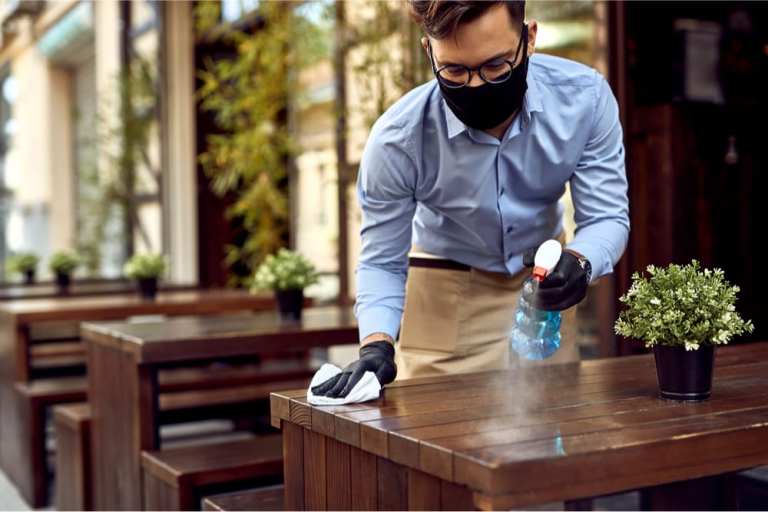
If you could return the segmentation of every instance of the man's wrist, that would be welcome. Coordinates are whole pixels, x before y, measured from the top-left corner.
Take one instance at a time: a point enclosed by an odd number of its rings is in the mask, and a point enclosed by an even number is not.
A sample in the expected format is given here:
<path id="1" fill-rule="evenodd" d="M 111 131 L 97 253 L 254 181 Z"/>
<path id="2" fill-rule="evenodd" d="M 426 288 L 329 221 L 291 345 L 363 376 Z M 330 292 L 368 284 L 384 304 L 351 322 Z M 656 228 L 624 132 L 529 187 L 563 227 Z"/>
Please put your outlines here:
<path id="1" fill-rule="evenodd" d="M 367 344 L 379 341 L 386 341 L 389 343 L 394 345 L 394 339 L 389 335 L 385 333 L 381 332 L 377 332 L 371 334 L 367 336 L 362 340 L 361 339 L 360 345 L 363 346 L 367 345 Z"/>

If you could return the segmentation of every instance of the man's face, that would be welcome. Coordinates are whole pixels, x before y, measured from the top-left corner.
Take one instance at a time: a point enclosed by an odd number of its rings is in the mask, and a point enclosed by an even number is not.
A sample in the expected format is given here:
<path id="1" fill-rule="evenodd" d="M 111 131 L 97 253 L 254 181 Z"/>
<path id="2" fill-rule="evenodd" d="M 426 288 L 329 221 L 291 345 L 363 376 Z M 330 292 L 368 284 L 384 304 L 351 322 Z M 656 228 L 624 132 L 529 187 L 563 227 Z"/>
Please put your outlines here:
<path id="1" fill-rule="evenodd" d="M 422 38 L 422 44 L 427 52 L 430 42 L 437 70 L 447 64 L 460 64 L 473 68 L 500 57 L 513 62 L 520 43 L 521 22 L 513 22 L 505 5 L 497 4 L 478 18 L 470 22 L 460 24 L 455 35 L 438 40 Z M 534 51 L 537 26 L 536 21 L 530 20 L 528 24 L 528 56 L 532 55 Z M 473 73 L 472 79 L 467 85 L 471 87 L 479 86 L 484 83 L 477 73 Z M 523 56 L 521 51 L 517 58 L 516 65 L 522 60 Z"/>

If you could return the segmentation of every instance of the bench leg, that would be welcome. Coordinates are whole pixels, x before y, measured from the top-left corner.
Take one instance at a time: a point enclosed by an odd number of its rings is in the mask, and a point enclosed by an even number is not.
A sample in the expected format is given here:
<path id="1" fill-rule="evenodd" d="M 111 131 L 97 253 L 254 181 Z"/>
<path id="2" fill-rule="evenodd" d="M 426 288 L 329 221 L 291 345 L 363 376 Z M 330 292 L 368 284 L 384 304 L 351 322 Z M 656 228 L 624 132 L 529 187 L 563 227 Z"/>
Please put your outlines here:
<path id="1" fill-rule="evenodd" d="M 145 471 L 143 475 L 144 503 L 144 510 L 151 510 L 175 511 L 184 510 L 200 510 L 200 500 L 196 500 L 193 487 L 183 485 L 179 487 L 175 487 Z"/>
<path id="2" fill-rule="evenodd" d="M 65 425 L 56 424 L 56 509 L 61 510 L 92 510 L 91 483 L 90 429 L 84 426 L 79 430 L 74 430 Z"/>
<path id="3" fill-rule="evenodd" d="M 4 396 L 3 405 L 2 433 L 0 437 L 0 466 L 16 486 L 24 499 L 34 508 L 40 508 L 47 504 L 47 476 L 45 442 L 45 407 L 23 396 L 14 389 L 10 389 Z"/>

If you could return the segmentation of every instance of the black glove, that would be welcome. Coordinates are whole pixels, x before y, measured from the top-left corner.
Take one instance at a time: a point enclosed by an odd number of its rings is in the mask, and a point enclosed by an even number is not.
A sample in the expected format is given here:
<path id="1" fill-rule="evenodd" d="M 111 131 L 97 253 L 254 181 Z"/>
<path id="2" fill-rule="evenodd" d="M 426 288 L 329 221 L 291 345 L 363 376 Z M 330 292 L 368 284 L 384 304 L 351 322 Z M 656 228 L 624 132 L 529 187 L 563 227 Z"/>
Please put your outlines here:
<path id="1" fill-rule="evenodd" d="M 548 311 L 560 311 L 570 308 L 583 300 L 586 294 L 591 275 L 591 266 L 588 260 L 579 258 L 571 252 L 564 251 L 555 267 L 540 284 L 533 300 L 534 307 Z M 533 267 L 536 249 L 530 249 L 523 254 L 523 264 L 528 267 Z"/>
<path id="2" fill-rule="evenodd" d="M 343 369 L 341 373 L 312 388 L 313 395 L 335 398 L 346 397 L 363 376 L 366 371 L 373 371 L 381 385 L 388 384 L 396 378 L 397 370 L 394 360 L 395 350 L 392 344 L 386 341 L 378 341 L 365 344 L 359 351 L 360 358 Z"/>

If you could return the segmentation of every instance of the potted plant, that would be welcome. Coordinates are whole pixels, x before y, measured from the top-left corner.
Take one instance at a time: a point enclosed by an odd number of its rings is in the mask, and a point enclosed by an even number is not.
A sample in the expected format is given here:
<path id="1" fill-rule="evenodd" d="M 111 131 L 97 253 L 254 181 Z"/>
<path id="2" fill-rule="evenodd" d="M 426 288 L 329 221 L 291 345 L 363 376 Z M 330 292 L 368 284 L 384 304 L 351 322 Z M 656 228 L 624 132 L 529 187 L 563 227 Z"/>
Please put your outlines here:
<path id="1" fill-rule="evenodd" d="M 303 289 L 318 282 L 318 274 L 313 264 L 300 254 L 283 248 L 273 255 L 268 255 L 258 268 L 254 276 L 252 286 L 252 290 L 273 290 L 276 298 L 281 316 L 286 319 L 297 320 L 301 318 L 304 297 Z"/>
<path id="2" fill-rule="evenodd" d="M 76 253 L 69 251 L 58 251 L 52 255 L 49 264 L 50 270 L 54 273 L 60 293 L 67 293 L 71 282 L 71 275 L 80 264 L 80 258 Z"/>
<path id="3" fill-rule="evenodd" d="M 124 274 L 129 278 L 137 280 L 138 291 L 141 297 L 150 300 L 156 298 L 159 277 L 165 273 L 167 266 L 165 257 L 161 254 L 138 254 L 131 257 L 124 267 Z"/>
<path id="4" fill-rule="evenodd" d="M 753 324 L 741 317 L 734 308 L 739 287 L 726 282 L 722 269 L 702 269 L 698 261 L 693 260 L 689 265 L 672 264 L 664 269 L 650 265 L 647 269 L 648 277 L 635 273 L 629 290 L 619 300 L 626 305 L 614 325 L 617 334 L 643 341 L 646 347 L 653 349 L 661 397 L 675 400 L 698 401 L 710 398 L 715 346 L 727 344 L 732 337 L 753 331 Z"/>
<path id="5" fill-rule="evenodd" d="M 36 269 L 39 261 L 39 257 L 33 253 L 29 252 L 19 252 L 9 257 L 6 264 L 8 272 L 12 274 L 21 274 L 24 278 L 25 284 L 33 284 L 35 280 Z"/>

